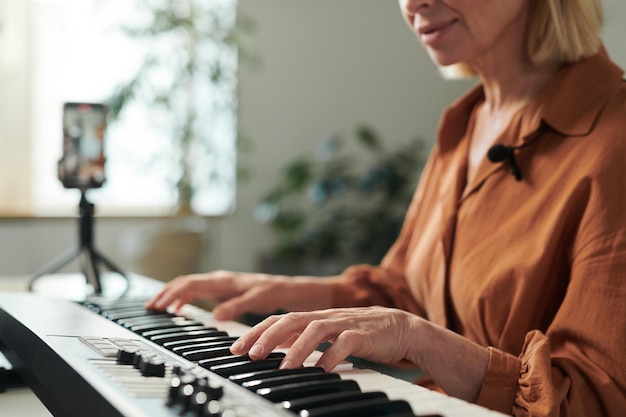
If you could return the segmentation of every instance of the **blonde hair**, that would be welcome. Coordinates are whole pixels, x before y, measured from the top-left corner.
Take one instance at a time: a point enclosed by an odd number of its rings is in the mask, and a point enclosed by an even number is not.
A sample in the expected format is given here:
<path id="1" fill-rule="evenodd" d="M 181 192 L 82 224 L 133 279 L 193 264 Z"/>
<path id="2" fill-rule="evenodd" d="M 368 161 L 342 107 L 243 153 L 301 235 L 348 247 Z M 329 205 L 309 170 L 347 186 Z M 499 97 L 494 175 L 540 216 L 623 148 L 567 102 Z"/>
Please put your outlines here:
<path id="1" fill-rule="evenodd" d="M 526 39 L 526 47 L 529 58 L 533 64 L 540 65 L 551 63 L 563 63 L 574 62 L 594 54 L 599 50 L 601 43 L 599 34 L 603 23 L 603 12 L 601 0 L 532 0 Z M 446 79 L 469 78 L 477 76 L 468 65 L 461 63 L 439 68 L 441 72 Z"/>

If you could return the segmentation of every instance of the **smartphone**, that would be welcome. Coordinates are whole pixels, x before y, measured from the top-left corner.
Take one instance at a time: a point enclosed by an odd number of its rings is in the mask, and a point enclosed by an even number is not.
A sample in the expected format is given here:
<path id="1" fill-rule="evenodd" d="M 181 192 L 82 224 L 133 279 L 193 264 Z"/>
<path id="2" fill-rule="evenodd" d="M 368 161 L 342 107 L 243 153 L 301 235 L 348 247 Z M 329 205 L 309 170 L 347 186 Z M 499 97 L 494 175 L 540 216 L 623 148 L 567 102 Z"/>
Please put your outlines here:
<path id="1" fill-rule="evenodd" d="M 63 152 L 58 164 L 58 176 L 64 187 L 84 189 L 101 187 L 105 181 L 105 164 L 104 145 L 107 123 L 107 108 L 104 104 L 96 103 L 72 103 L 64 103 L 63 110 Z"/>

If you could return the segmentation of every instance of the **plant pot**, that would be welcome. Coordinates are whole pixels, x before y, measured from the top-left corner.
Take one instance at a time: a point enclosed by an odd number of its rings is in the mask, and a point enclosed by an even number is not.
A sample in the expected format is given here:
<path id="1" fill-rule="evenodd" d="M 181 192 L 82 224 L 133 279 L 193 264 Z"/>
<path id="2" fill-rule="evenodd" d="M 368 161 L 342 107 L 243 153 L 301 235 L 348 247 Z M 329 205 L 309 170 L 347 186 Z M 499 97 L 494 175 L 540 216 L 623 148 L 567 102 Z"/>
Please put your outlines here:
<path id="1" fill-rule="evenodd" d="M 200 272 L 206 255 L 208 245 L 207 232 L 207 225 L 205 219 L 198 217 L 174 217 L 159 221 L 154 227 L 128 230 L 127 241 L 130 240 L 129 248 L 133 263 L 137 273 L 166 282 L 182 275 Z"/>

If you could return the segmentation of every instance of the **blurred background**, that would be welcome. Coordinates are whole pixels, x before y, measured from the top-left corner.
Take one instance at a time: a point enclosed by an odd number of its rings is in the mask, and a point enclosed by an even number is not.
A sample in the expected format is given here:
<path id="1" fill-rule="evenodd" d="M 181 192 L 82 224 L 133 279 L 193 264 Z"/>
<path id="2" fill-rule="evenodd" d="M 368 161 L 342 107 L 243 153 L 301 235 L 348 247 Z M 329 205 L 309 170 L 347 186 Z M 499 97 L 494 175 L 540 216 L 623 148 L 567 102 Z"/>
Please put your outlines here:
<path id="1" fill-rule="evenodd" d="M 62 104 L 69 101 L 103 102 L 111 106 L 105 143 L 106 181 L 102 188 L 86 191 L 96 206 L 94 246 L 122 269 L 166 280 L 180 274 L 214 269 L 278 271 L 292 273 L 335 273 L 351 262 L 376 262 L 394 237 L 424 161 L 432 145 L 441 111 L 472 85 L 473 81 L 444 81 L 401 18 L 396 2 L 375 0 L 219 0 L 211 1 L 31 0 L 0 0 L 0 275 L 29 275 L 78 242 L 78 189 L 65 189 L 57 177 L 57 164 L 62 155 Z M 604 0 L 606 14 L 605 45 L 617 63 L 626 68 L 623 23 L 626 19 L 626 4 L 621 0 Z"/>

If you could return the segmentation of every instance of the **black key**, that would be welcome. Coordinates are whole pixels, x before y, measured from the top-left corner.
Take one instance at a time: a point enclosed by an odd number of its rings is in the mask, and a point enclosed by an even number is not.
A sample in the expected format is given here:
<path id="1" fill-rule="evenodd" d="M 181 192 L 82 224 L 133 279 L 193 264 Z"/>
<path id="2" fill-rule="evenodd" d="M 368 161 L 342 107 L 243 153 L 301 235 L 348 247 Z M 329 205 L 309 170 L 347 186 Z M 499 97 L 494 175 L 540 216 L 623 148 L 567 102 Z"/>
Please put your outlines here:
<path id="1" fill-rule="evenodd" d="M 92 304 L 98 306 L 104 310 L 134 307 L 144 307 L 146 300 L 144 299 L 135 298 L 133 299 L 102 300 L 96 301 L 92 301 Z"/>
<path id="2" fill-rule="evenodd" d="M 226 364 L 231 363 L 248 361 L 247 362 L 251 361 L 251 359 L 247 354 L 243 355 L 234 355 L 231 353 L 222 356 L 206 359 L 198 361 L 198 365 L 206 369 L 210 369 L 213 366 Z M 230 350 L 227 351 L 230 352 Z"/>
<path id="3" fill-rule="evenodd" d="M 346 403 L 356 401 L 364 401 L 372 399 L 388 399 L 387 395 L 384 392 L 373 391 L 369 392 L 342 392 L 334 394 L 319 395 L 284 401 L 281 404 L 282 407 L 290 410 L 296 413 L 302 410 L 336 404 Z"/>
<path id="4" fill-rule="evenodd" d="M 401 414 L 406 414 L 413 417 L 412 409 L 406 401 L 400 400 L 376 399 L 369 400 L 337 404 L 302 410 L 301 415 L 305 410 L 308 417 L 380 417 Z"/>
<path id="5" fill-rule="evenodd" d="M 209 369 L 214 366 L 246 361 L 252 361 L 248 354 L 241 355 L 237 355 L 229 354 L 229 355 L 217 357 L 201 360 L 197 364 L 205 369 Z M 271 359 L 284 358 L 285 354 L 281 352 L 272 352 L 264 359 Z"/>
<path id="6" fill-rule="evenodd" d="M 273 402 L 278 402 L 315 395 L 330 394 L 349 391 L 360 391 L 360 388 L 356 382 L 351 380 L 340 380 L 336 381 L 305 382 L 289 384 L 268 388 L 263 388 L 256 391 L 257 394 Z"/>
<path id="7" fill-rule="evenodd" d="M 201 324 L 193 326 L 185 326 L 172 328 L 158 329 L 147 331 L 141 333 L 142 336 L 149 339 L 153 336 L 161 335 L 166 334 L 170 334 L 176 332 L 188 332 L 202 330 L 206 330 L 217 331 L 217 328 L 205 326 Z"/>
<path id="8" fill-rule="evenodd" d="M 189 352 L 202 349 L 217 348 L 223 348 L 232 346 L 233 341 L 237 339 L 233 337 L 233 340 L 208 342 L 191 344 L 187 345 L 177 346 L 171 349 L 171 351 L 181 356 L 186 353 Z"/>
<path id="9" fill-rule="evenodd" d="M 227 364 L 212 366 L 209 370 L 223 377 L 228 377 L 232 375 L 246 373 L 268 370 L 277 370 L 282 362 L 283 358 L 279 358 L 251 361 L 246 361 Z"/>
<path id="10" fill-rule="evenodd" d="M 228 346 L 210 347 L 211 348 L 198 349 L 184 352 L 180 355 L 186 359 L 193 362 L 220 357 L 229 356 L 233 354 L 230 351 L 230 343 Z"/>
<path id="11" fill-rule="evenodd" d="M 271 378 L 279 376 L 288 375 L 311 374 L 325 373 L 324 369 L 320 367 L 303 367 L 299 368 L 277 369 L 253 372 L 232 375 L 228 378 L 233 382 L 240 384 L 249 381 L 265 378 Z"/>
<path id="12" fill-rule="evenodd" d="M 118 311 L 105 312 L 103 315 L 108 319 L 113 321 L 117 321 L 117 320 L 130 318 L 148 316 L 163 315 L 163 312 L 155 312 L 146 310 L 143 308 L 138 309 L 130 308 L 128 309 L 122 309 Z"/>
<path id="13" fill-rule="evenodd" d="M 417 417 L 416 415 L 411 412 L 410 413 L 406 412 L 400 412 L 402 413 L 385 414 L 384 417 Z M 428 414 L 430 415 L 421 415 L 418 417 L 442 417 L 444 416 L 438 415 L 432 415 Z"/>
<path id="14" fill-rule="evenodd" d="M 268 378 L 254 380 L 242 383 L 241 385 L 251 391 L 256 391 L 257 389 L 266 388 L 293 383 L 318 381 L 337 380 L 341 379 L 340 375 L 333 373 L 319 373 L 317 374 L 304 374 L 286 375 Z"/>
<path id="15" fill-rule="evenodd" d="M 146 302 L 138 299 L 128 299 L 126 300 L 109 300 L 98 303 L 103 309 L 109 310 L 134 307 L 137 308 L 143 308 Z"/>
<path id="16" fill-rule="evenodd" d="M 134 314 L 131 316 L 123 318 L 121 316 L 118 321 L 124 320 L 125 321 L 138 321 L 138 322 L 158 319 L 161 318 L 187 318 L 185 317 L 176 315 L 165 311 L 141 310 L 140 308 L 135 311 L 139 312 L 143 311 L 143 314 Z M 107 311 L 108 314 L 124 314 L 123 312 Z"/>
<path id="17" fill-rule="evenodd" d="M 170 318 L 160 319 L 155 321 L 138 324 L 134 324 L 128 325 L 124 323 L 118 323 L 132 331 L 136 333 L 140 333 L 146 331 L 166 328 L 170 327 L 171 328 L 194 325 L 202 325 L 202 323 L 192 320 L 175 317 L 176 318 Z"/>
<path id="18" fill-rule="evenodd" d="M 177 332 L 153 336 L 148 339 L 154 342 L 162 345 L 168 342 L 183 340 L 191 340 L 200 337 L 207 337 L 211 336 L 215 337 L 220 336 L 226 336 L 228 335 L 224 332 L 212 330 L 195 330 L 197 331 L 183 332 Z"/>
<path id="19" fill-rule="evenodd" d="M 234 341 L 239 337 L 229 336 L 225 334 L 220 336 L 216 335 L 208 336 L 189 337 L 188 339 L 176 340 L 164 343 L 161 345 L 167 349 L 172 350 L 178 347 L 193 345 L 193 344 L 209 342 Z"/>
<path id="20" fill-rule="evenodd" d="M 385 417 L 415 417 L 417 416 L 412 413 L 410 414 L 403 413 L 399 414 L 393 414 Z M 444 417 L 443 415 L 439 414 L 431 414 L 423 415 L 425 414 L 421 414 L 417 417 Z"/>
<path id="21" fill-rule="evenodd" d="M 183 319 L 185 318 L 181 317 L 175 316 L 167 313 L 163 313 L 163 314 L 144 316 L 126 318 L 117 320 L 116 323 L 124 327 L 129 328 L 136 325 L 150 324 L 156 322 L 164 320 Z"/>

